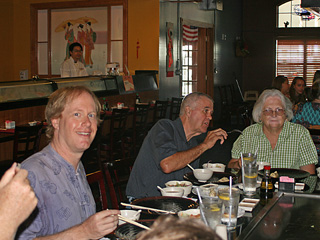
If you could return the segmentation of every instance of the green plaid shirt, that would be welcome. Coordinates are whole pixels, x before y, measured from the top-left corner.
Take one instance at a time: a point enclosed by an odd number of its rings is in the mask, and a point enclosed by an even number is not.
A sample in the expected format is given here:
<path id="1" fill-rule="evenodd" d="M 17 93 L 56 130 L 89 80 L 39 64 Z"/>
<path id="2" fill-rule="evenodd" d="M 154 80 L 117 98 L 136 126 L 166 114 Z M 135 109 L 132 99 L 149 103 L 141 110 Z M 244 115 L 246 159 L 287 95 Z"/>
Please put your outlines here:
<path id="1" fill-rule="evenodd" d="M 258 147 L 257 161 L 265 162 L 269 162 L 273 168 L 290 168 L 297 169 L 301 166 L 318 163 L 318 158 L 315 146 L 308 130 L 301 125 L 285 121 L 283 128 L 280 134 L 275 148 L 272 151 L 271 144 L 263 132 L 262 127 L 262 123 L 257 123 L 246 128 L 235 142 L 232 149 L 232 158 L 240 158 L 240 153 L 247 153 L 249 152 L 254 153 Z"/>

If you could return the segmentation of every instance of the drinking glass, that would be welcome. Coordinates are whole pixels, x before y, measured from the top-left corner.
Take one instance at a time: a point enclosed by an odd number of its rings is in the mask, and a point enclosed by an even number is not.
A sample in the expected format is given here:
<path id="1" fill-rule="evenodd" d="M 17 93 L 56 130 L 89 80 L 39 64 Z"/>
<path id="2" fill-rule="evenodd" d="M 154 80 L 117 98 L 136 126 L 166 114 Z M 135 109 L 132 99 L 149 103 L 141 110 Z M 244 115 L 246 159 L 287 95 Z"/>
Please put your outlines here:
<path id="1" fill-rule="evenodd" d="M 222 202 L 219 198 L 215 197 L 217 198 L 203 198 L 202 201 L 204 203 L 200 204 L 200 206 L 202 211 L 210 228 L 212 228 L 214 231 L 216 228 L 217 224 L 220 224 L 221 220 L 221 212 Z"/>
<path id="2" fill-rule="evenodd" d="M 256 155 L 255 155 L 251 153 L 247 153 L 243 154 L 243 172 L 242 174 L 244 175 L 243 180 L 243 189 L 244 195 L 248 196 L 252 196 L 256 194 L 256 190 L 258 171 L 258 166 L 256 160 Z"/>
<path id="3" fill-rule="evenodd" d="M 240 197 L 240 193 L 239 189 L 235 188 L 232 188 L 230 193 L 230 189 L 228 186 L 227 188 L 223 188 L 218 190 L 218 195 L 220 200 L 221 198 L 222 202 L 222 205 L 221 222 L 227 226 L 227 229 L 235 229 L 237 224 L 237 218 L 238 208 Z"/>

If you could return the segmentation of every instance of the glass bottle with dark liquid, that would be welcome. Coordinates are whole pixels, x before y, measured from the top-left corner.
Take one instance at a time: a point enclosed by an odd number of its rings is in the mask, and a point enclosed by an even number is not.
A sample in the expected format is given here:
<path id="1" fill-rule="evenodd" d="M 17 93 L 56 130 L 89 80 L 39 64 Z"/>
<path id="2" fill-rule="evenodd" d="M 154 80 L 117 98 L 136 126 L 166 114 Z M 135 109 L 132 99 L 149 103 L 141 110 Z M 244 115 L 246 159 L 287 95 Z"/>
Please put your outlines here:
<path id="1" fill-rule="evenodd" d="M 263 178 L 261 182 L 260 191 L 260 204 L 265 205 L 273 198 L 274 186 L 270 176 L 270 172 L 271 166 L 269 165 L 265 166 L 264 167 L 264 174 Z"/>

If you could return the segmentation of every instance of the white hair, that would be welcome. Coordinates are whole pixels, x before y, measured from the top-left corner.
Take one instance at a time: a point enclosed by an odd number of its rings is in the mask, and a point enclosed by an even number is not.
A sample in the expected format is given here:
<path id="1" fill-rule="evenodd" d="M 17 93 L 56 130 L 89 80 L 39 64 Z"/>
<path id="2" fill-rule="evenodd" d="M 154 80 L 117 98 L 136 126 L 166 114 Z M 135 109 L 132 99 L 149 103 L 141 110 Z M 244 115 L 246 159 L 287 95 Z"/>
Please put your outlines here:
<path id="1" fill-rule="evenodd" d="M 282 94 L 279 90 L 275 89 L 270 89 L 262 92 L 255 104 L 253 110 L 252 114 L 254 122 L 260 122 L 262 111 L 262 109 L 264 105 L 267 98 L 272 97 L 278 97 L 281 101 L 285 111 L 286 116 L 289 121 L 293 118 L 292 104 L 290 100 Z"/>

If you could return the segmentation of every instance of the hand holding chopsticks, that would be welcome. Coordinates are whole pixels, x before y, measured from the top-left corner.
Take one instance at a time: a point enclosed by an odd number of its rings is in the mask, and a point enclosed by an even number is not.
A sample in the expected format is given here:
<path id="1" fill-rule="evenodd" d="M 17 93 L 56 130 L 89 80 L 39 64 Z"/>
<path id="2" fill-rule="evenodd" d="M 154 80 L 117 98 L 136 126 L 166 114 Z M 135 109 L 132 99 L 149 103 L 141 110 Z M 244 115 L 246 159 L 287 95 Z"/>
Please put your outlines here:
<path id="1" fill-rule="evenodd" d="M 125 203 L 121 203 L 121 205 L 126 206 L 127 206 L 137 209 L 148 210 L 162 213 L 175 214 L 176 214 L 176 212 L 164 210 L 157 209 L 146 207 L 135 205 Z"/>
<path id="2" fill-rule="evenodd" d="M 142 224 L 136 222 L 130 219 L 124 217 L 119 214 L 118 215 L 119 219 L 123 221 L 139 227 L 142 228 L 147 229 L 145 230 L 149 230 L 150 228 Z"/>

